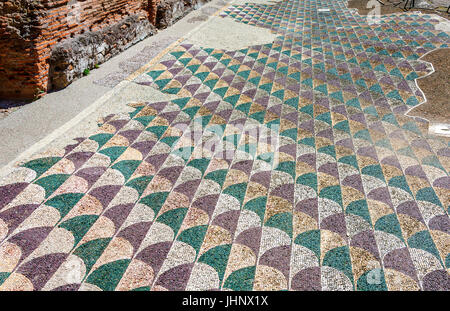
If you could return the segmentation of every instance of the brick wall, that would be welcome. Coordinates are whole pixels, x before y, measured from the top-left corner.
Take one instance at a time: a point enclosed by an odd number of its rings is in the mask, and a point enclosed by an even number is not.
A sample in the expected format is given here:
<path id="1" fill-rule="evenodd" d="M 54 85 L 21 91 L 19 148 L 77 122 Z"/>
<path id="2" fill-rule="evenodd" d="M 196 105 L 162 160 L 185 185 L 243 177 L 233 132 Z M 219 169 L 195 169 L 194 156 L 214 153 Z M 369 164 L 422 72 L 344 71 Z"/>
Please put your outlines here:
<path id="1" fill-rule="evenodd" d="M 156 24 L 156 14 L 157 0 L 1 0 L 0 5 L 0 98 L 31 99 L 41 95 L 49 90 L 49 61 L 53 47 L 59 43 L 84 33 L 97 32 L 106 27 L 110 27 L 131 16 L 140 17 L 136 20 L 145 19 L 152 24 Z"/>

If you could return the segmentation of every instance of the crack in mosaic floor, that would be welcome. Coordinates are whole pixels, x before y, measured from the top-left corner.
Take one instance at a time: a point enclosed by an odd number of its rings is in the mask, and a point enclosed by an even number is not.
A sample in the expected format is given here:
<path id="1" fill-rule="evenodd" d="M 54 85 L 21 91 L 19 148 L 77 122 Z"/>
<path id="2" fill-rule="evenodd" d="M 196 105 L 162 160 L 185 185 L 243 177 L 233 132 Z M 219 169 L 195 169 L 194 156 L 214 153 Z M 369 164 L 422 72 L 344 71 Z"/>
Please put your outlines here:
<path id="1" fill-rule="evenodd" d="M 406 111 L 425 100 L 414 79 L 432 72 L 431 65 L 417 59 L 435 48 L 448 47 L 450 37 L 433 27 L 440 21 L 434 16 L 409 14 L 383 16 L 378 24 L 370 25 L 342 0 L 287 0 L 273 4 L 250 4 L 230 6 L 221 16 L 243 23 L 269 28 L 278 35 L 273 43 L 229 51 L 194 46 L 185 42 L 167 54 L 155 67 L 133 81 L 178 97 L 168 102 L 136 103 L 134 112 L 107 116 L 96 133 L 56 152 L 35 156 L 7 177 L 0 189 L 0 290 L 390 290 L 449 290 L 450 249 L 449 192 L 450 147 L 447 140 L 427 135 L 427 121 L 404 116 Z M 317 8 L 329 7 L 333 14 L 318 13 Z M 201 131 L 200 139 L 191 134 L 199 127 Z"/>

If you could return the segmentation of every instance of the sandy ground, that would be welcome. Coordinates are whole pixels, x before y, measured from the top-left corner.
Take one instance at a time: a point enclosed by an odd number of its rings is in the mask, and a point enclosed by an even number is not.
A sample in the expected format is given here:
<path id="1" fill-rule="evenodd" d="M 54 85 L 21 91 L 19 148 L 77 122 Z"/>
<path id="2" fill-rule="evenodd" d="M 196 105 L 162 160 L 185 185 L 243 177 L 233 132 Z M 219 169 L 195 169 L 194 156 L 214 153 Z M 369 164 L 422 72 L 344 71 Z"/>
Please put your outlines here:
<path id="1" fill-rule="evenodd" d="M 424 93 L 427 99 L 425 103 L 416 107 L 409 112 L 408 115 L 422 117 L 432 122 L 450 123 L 450 56 L 450 49 L 442 49 L 431 52 L 421 59 L 423 60 L 432 63 L 435 69 L 435 73 L 417 80 L 417 83 Z M 383 0 L 387 4 L 381 7 L 381 14 L 388 14 L 406 12 L 402 9 L 404 5 L 394 6 L 393 3 L 399 2 L 395 0 Z M 357 8 L 360 15 L 367 15 L 371 9 L 366 8 L 368 0 L 349 0 L 348 5 L 349 8 Z M 419 11 L 425 14 L 429 14 L 433 13 L 448 19 L 449 14 L 436 10 L 414 9 L 412 11 Z M 449 0 L 434 0 L 436 5 L 440 4 Z"/>
<path id="2" fill-rule="evenodd" d="M 28 153 L 36 152 L 51 142 L 56 146 L 63 146 L 74 142 L 71 140 L 96 130 L 98 126 L 98 119 L 114 111 L 118 113 L 126 113 L 133 109 L 128 104 L 135 101 L 142 101 L 159 98 L 166 99 L 167 95 L 154 91 L 143 90 L 127 79 L 171 45 L 181 40 L 205 46 L 235 50 L 243 47 L 247 44 L 261 44 L 273 42 L 275 35 L 270 30 L 254 26 L 235 23 L 232 19 L 226 20 L 214 15 L 227 6 L 231 1 L 213 0 L 200 9 L 192 12 L 172 26 L 146 39 L 101 65 L 99 69 L 94 70 L 87 76 L 77 80 L 63 90 L 51 93 L 27 105 L 13 107 L 14 103 L 8 102 L 4 103 L 5 108 L 3 114 L 0 110 L 0 131 L 8 138 L 0 142 L 0 149 L 2 153 L 0 159 L 0 166 L 8 167 L 14 161 Z M 71 132 L 61 136 L 62 131 Z M 258 0 L 259 4 L 265 1 Z"/>
<path id="3" fill-rule="evenodd" d="M 435 69 L 434 73 L 428 76 L 418 79 L 417 82 L 419 86 L 424 93 L 427 99 L 427 102 L 412 109 L 409 113 L 409 115 L 418 116 L 431 120 L 439 122 L 450 123 L 450 56 L 450 49 L 438 49 L 440 50 L 435 50 L 421 58 L 423 60 L 432 63 Z"/>

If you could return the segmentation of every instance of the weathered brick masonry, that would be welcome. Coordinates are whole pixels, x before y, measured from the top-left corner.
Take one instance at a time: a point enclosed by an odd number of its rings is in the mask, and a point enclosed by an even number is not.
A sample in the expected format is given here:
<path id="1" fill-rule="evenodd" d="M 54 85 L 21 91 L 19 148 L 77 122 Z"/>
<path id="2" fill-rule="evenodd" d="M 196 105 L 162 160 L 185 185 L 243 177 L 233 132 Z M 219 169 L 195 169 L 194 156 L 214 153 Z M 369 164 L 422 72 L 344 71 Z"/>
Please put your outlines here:
<path id="1" fill-rule="evenodd" d="M 159 28 L 167 27 L 185 14 L 208 0 L 1 0 L 0 5 L 0 98 L 31 99 L 53 89 L 63 88 L 82 75 L 83 71 L 103 62 L 135 43 L 156 32 L 155 26 Z"/>

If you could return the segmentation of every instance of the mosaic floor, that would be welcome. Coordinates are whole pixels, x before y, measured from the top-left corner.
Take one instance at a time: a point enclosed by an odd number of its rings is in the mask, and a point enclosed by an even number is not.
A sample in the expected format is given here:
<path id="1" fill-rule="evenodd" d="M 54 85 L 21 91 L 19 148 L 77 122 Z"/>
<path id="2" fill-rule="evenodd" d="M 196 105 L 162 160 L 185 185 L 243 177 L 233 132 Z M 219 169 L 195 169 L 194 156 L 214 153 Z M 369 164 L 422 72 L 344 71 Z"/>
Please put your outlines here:
<path id="1" fill-rule="evenodd" d="M 159 63 L 133 82 L 177 96 L 168 102 L 134 104 L 134 112 L 107 116 L 96 133 L 58 151 L 52 151 L 26 162 L 6 179 L 0 189 L 0 290 L 417 290 L 450 290 L 449 143 L 441 138 L 428 136 L 426 121 L 405 116 L 408 109 L 425 101 L 414 80 L 433 71 L 431 65 L 417 60 L 427 52 L 450 44 L 450 36 L 433 28 L 438 22 L 435 16 L 407 14 L 383 17 L 379 23 L 371 25 L 354 11 L 347 9 L 345 0 L 287 0 L 270 4 L 234 5 L 223 11 L 222 18 L 233 18 L 236 22 L 269 28 L 277 34 L 275 42 L 235 51 L 226 51 L 182 44 L 167 53 Z M 332 14 L 317 13 L 323 7 L 331 8 Z"/>

